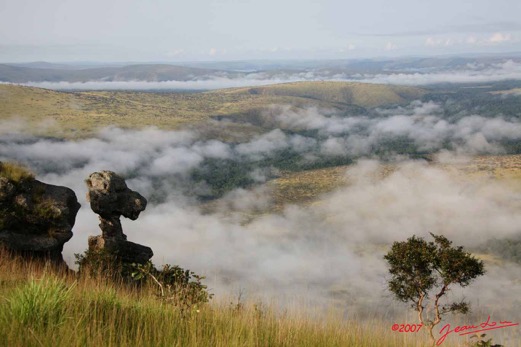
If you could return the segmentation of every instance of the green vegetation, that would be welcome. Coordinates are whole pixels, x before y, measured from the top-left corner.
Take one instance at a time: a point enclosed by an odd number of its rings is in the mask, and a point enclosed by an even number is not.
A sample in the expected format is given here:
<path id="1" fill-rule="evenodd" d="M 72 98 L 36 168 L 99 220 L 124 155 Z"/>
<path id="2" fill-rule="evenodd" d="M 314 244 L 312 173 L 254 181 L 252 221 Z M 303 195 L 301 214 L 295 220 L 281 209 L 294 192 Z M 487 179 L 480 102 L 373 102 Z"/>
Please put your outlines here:
<path id="1" fill-rule="evenodd" d="M 491 338 L 485 340 L 486 336 L 486 334 L 476 334 L 472 336 L 471 335 L 471 339 L 477 339 L 468 345 L 471 347 L 504 347 L 503 345 L 497 344 L 493 344 Z"/>
<path id="2" fill-rule="evenodd" d="M 156 288 L 157 297 L 170 304 L 186 309 L 191 309 L 207 302 L 214 296 L 208 292 L 206 287 L 201 281 L 205 278 L 200 276 L 189 270 L 185 270 L 178 266 L 173 266 L 166 264 L 159 271 L 150 260 L 144 264 L 128 263 L 122 261 L 118 254 L 109 253 L 103 250 L 93 250 L 89 249 L 82 254 L 75 254 L 79 275 L 97 278 L 103 278 L 115 282 L 131 286 Z"/>
<path id="3" fill-rule="evenodd" d="M 54 136 L 62 138 L 88 137 L 101 128 L 109 126 L 116 126 L 124 128 L 142 128 L 148 126 L 154 126 L 164 129 L 176 129 L 189 126 L 197 126 L 198 130 L 217 138 L 236 140 L 252 134 L 264 132 L 264 128 L 247 122 L 222 124 L 217 134 L 212 135 L 216 128 L 214 117 L 235 117 L 236 121 L 258 115 L 272 105 L 290 105 L 301 108 L 314 106 L 342 110 L 353 105 L 362 108 L 407 103 L 422 96 L 426 92 L 419 88 L 343 82 L 299 82 L 264 87 L 227 89 L 201 93 L 155 93 L 133 92 L 77 92 L 73 93 L 57 92 L 43 89 L 10 85 L 0 85 L 0 120 L 13 122 L 12 129 L 31 129 L 32 134 Z M 19 121 L 29 122 L 30 127 L 20 126 Z"/>
<path id="4" fill-rule="evenodd" d="M 347 166 L 328 167 L 327 168 L 284 173 L 279 177 L 270 181 L 269 185 L 273 192 L 274 210 L 282 210 L 286 204 L 293 204 L 310 203 L 317 200 L 320 196 L 337 188 L 348 183 L 346 176 Z"/>
<path id="5" fill-rule="evenodd" d="M 3 184 L 4 194 L 3 198 L 8 201 L 15 195 L 21 193 L 30 193 L 25 195 L 29 201 L 22 200 L 22 203 L 6 203 L 6 200 L 0 203 L 0 229 L 9 227 L 12 223 L 17 223 L 25 218 L 30 213 L 30 218 L 34 218 L 52 223 L 61 215 L 60 209 L 56 207 L 54 203 L 50 198 L 45 196 L 45 190 L 44 185 L 34 182 L 29 182 L 29 184 L 23 184 L 34 180 L 34 174 L 26 168 L 16 163 L 6 162 L 0 162 L 0 177 L 6 178 L 9 182 Z"/>
<path id="6" fill-rule="evenodd" d="M 327 102 L 331 104 L 355 105 L 363 107 L 375 107 L 388 105 L 401 104 L 420 98 L 426 93 L 422 88 L 387 85 L 362 83 L 354 82 L 323 82 L 303 82 L 287 83 L 271 86 L 240 89 L 234 92 L 242 93 L 245 89 L 250 93 L 258 95 L 288 96 Z"/>
<path id="7" fill-rule="evenodd" d="M 55 220 L 59 218 L 61 214 L 60 210 L 54 206 L 54 202 L 48 198 L 35 198 L 34 201 L 35 201 L 34 210 L 34 215 L 38 217 L 39 219 L 47 221 L 50 223 Z"/>
<path id="8" fill-rule="evenodd" d="M 246 187 L 251 186 L 254 182 L 253 178 L 251 177 L 252 163 L 244 163 L 238 160 L 206 159 L 198 168 L 193 170 L 191 179 L 197 183 L 204 183 L 208 185 L 210 191 L 200 193 L 199 197 L 203 199 L 211 199 L 223 196 L 226 193 L 238 187 Z"/>
<path id="9" fill-rule="evenodd" d="M 206 286 L 201 283 L 204 277 L 200 276 L 189 270 L 185 270 L 178 266 L 172 266 L 166 263 L 159 271 L 150 261 L 145 264 L 131 264 L 131 278 L 141 283 L 148 280 L 153 284 L 157 285 L 159 298 L 167 303 L 176 305 L 186 310 L 190 310 L 209 301 L 214 296 L 208 292 Z"/>
<path id="10" fill-rule="evenodd" d="M 429 93 L 425 94 L 422 98 L 423 101 L 433 101 L 444 105 L 444 115 L 446 119 L 457 120 L 463 117 L 471 115 L 479 115 L 483 117 L 496 118 L 494 117 L 502 116 L 507 119 L 512 118 L 518 119 L 521 115 L 519 109 L 521 102 L 521 98 L 514 96 L 507 97 L 497 93 L 493 94 L 488 91 L 503 88 L 508 88 L 508 85 L 498 83 L 485 89 L 481 89 L 477 86 L 473 88 L 458 85 L 439 89 L 431 89 Z"/>
<path id="11" fill-rule="evenodd" d="M 456 247 L 451 246 L 452 242 L 442 235 L 435 235 L 431 233 L 435 241 L 427 242 L 423 239 L 413 236 L 404 242 L 394 242 L 390 251 L 383 257 L 389 263 L 389 271 L 391 278 L 388 283 L 388 288 L 397 300 L 410 304 L 418 313 L 418 318 L 421 324 L 427 327 L 433 347 L 442 343 L 445 337 L 436 340 L 433 333 L 434 327 L 440 323 L 444 315 L 448 313 L 460 313 L 465 314 L 469 312 L 469 304 L 463 301 L 444 304 L 439 300 L 445 297 L 453 285 L 464 287 L 468 286 L 474 279 L 484 274 L 484 264 L 469 253 L 464 251 L 462 246 Z"/>
<path id="12" fill-rule="evenodd" d="M 505 260 L 511 261 L 516 263 L 521 264 L 521 237 L 515 238 L 493 239 L 482 245 L 479 249 L 481 251 L 493 254 Z"/>
<path id="13" fill-rule="evenodd" d="M 51 276 L 36 280 L 32 277 L 26 282 L 12 291 L 7 301 L 7 310 L 3 310 L 2 319 L 2 324 L 11 324 L 27 326 L 29 328 L 35 329 L 48 327 L 53 325 L 58 326 L 65 322 L 65 315 L 66 303 L 70 296 L 71 292 L 74 288 L 74 284 L 67 286 L 63 280 Z"/>
<path id="14" fill-rule="evenodd" d="M 3 187 L 2 196 L 3 199 L 9 199 L 16 191 L 20 185 L 29 180 L 34 180 L 34 174 L 26 168 L 16 163 L 8 162 L 0 162 L 0 178 L 7 179 L 9 182 L 2 182 Z M 10 204 L 0 203 L 0 230 L 8 227 L 15 220 L 19 219 L 19 217 L 25 213 L 24 209 L 19 205 L 11 206 Z M 46 212 L 43 208 L 41 212 Z"/>
<path id="15" fill-rule="evenodd" d="M 9 162 L 0 162 L 0 177 L 4 177 L 13 183 L 17 184 L 27 180 L 31 180 L 34 179 L 34 175 L 31 171 L 24 167 L 18 164 Z"/>
<path id="16" fill-rule="evenodd" d="M 204 199 L 212 199 L 221 197 L 226 193 L 238 187 L 244 188 L 253 185 L 255 181 L 252 175 L 255 169 L 263 169 L 268 179 L 277 177 L 273 172 L 297 172 L 346 165 L 354 161 L 348 156 L 324 157 L 311 161 L 305 160 L 304 155 L 290 149 L 282 149 L 265 154 L 263 159 L 256 160 L 246 157 L 239 157 L 232 159 L 205 159 L 201 165 L 192 171 L 191 180 L 196 183 L 204 183 L 209 187 L 209 191 L 205 193 L 199 193 L 198 196 Z"/>
<path id="17" fill-rule="evenodd" d="M 139 287 L 130 287 L 126 284 L 107 280 L 101 277 L 77 276 L 54 271 L 44 264 L 34 263 L 8 257 L 4 252 L 0 255 L 0 345 L 5 346 L 216 346 L 330 346 L 390 347 L 419 346 L 425 342 L 422 338 L 413 334 L 391 334 L 388 322 L 373 320 L 364 322 L 347 321 L 334 312 L 319 320 L 301 312 L 284 313 L 259 303 L 234 303 L 226 299 L 186 309 L 157 299 L 157 286 L 146 284 Z"/>

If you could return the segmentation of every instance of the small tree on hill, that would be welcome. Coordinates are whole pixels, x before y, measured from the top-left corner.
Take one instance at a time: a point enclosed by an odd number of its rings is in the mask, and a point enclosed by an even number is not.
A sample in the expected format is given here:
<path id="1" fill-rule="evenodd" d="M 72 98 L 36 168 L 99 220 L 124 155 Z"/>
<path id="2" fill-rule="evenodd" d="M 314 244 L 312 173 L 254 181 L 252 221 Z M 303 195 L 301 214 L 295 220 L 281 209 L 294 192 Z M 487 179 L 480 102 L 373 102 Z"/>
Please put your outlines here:
<path id="1" fill-rule="evenodd" d="M 469 304 L 463 301 L 442 304 L 441 300 L 454 284 L 465 288 L 476 278 L 484 274 L 484 266 L 482 261 L 477 259 L 467 252 L 461 246 L 455 247 L 451 246 L 452 242 L 442 235 L 435 235 L 431 233 L 435 241 L 428 242 L 421 238 L 413 236 L 404 242 L 396 242 L 392 245 L 391 250 L 383 257 L 388 263 L 391 277 L 388 283 L 389 290 L 394 294 L 395 298 L 403 302 L 410 303 L 417 312 L 420 323 L 427 327 L 433 347 L 436 342 L 433 333 L 433 328 L 440 323 L 443 315 L 447 313 L 459 313 L 466 314 L 469 310 Z"/>

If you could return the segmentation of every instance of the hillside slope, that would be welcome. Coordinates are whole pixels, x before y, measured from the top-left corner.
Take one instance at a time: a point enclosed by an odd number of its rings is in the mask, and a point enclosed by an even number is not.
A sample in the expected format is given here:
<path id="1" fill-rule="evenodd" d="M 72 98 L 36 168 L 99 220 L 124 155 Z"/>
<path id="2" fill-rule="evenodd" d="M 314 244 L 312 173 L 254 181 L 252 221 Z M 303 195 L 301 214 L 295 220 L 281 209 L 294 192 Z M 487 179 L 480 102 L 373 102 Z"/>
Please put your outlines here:
<path id="1" fill-rule="evenodd" d="M 58 92 L 45 89 L 4 84 L 0 84 L 0 120 L 22 120 L 34 125 L 24 127 L 34 133 L 64 137 L 87 137 L 100 128 L 112 125 L 128 128 L 140 128 L 148 126 L 155 126 L 165 129 L 177 129 L 184 126 L 196 125 L 200 128 L 219 117 L 229 117 L 240 122 L 227 122 L 226 127 L 232 128 L 233 132 L 251 131 L 256 132 L 255 125 L 239 121 L 258 114 L 272 105 L 289 105 L 300 108 L 314 107 L 361 112 L 364 108 L 409 102 L 422 96 L 426 91 L 419 88 L 357 83 L 331 82 L 301 82 L 254 88 L 235 88 L 202 93 L 157 93 L 129 92 L 80 92 L 74 93 Z M 43 120 L 48 127 L 38 126 Z"/>
<path id="2" fill-rule="evenodd" d="M 232 93 L 242 93 L 247 92 L 264 96 L 285 96 L 309 99 L 336 104 L 354 105 L 364 107 L 375 107 L 393 104 L 399 104 L 419 98 L 426 93 L 423 89 L 412 87 L 352 82 L 342 82 L 319 81 L 315 82 L 298 82 L 273 85 L 263 87 L 245 88 L 232 91 Z"/>

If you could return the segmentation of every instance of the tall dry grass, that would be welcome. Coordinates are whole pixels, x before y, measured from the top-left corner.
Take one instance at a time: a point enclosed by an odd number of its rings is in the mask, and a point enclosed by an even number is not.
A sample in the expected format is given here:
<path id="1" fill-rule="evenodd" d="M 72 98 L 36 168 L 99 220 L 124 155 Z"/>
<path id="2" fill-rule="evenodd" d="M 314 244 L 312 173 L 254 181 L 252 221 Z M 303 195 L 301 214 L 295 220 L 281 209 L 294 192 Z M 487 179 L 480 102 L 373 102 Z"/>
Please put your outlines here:
<path id="1" fill-rule="evenodd" d="M 204 346 L 325 346 L 390 346 L 427 346 L 426 334 L 401 334 L 391 332 L 391 323 L 377 320 L 353 321 L 342 319 L 335 312 L 318 318 L 303 312 L 281 312 L 275 308 L 256 303 L 231 304 L 229 300 L 216 298 L 211 303 L 186 309 L 157 300 L 155 288 L 138 288 L 93 277 L 79 277 L 71 272 L 56 270 L 50 265 L 14 259 L 0 251 L 0 346 Z M 456 345 L 463 346 L 465 340 L 459 339 Z M 455 345 L 447 341 L 444 346 Z"/>

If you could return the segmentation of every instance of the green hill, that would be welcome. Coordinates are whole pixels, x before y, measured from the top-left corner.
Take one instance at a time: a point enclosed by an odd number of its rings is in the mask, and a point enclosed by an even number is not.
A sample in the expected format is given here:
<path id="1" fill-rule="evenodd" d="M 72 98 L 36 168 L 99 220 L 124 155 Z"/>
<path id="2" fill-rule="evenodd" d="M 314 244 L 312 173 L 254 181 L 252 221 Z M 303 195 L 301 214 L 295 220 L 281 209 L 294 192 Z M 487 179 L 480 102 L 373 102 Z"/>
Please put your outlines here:
<path id="1" fill-rule="evenodd" d="M 377 84 L 373 84 L 353 82 L 344 82 L 318 81 L 316 82 L 298 82 L 250 88 L 242 88 L 231 91 L 231 93 L 248 93 L 256 95 L 269 96 L 282 96 L 309 99 L 321 102 L 344 105 L 354 105 L 362 107 L 375 107 L 394 104 L 399 104 L 419 98 L 426 93 L 424 90 L 416 87 L 411 87 Z"/>
<path id="2" fill-rule="evenodd" d="M 197 126 L 200 130 L 220 117 L 229 117 L 237 122 L 227 124 L 222 134 L 214 134 L 213 137 L 227 137 L 225 133 L 244 134 L 248 135 L 264 130 L 248 120 L 272 105 L 290 105 L 297 108 L 320 107 L 340 110 L 357 109 L 409 102 L 422 96 L 426 92 L 421 88 L 356 83 L 334 82 L 299 82 L 261 87 L 226 89 L 202 93 L 155 93 L 133 92 L 78 92 L 74 93 L 60 92 L 37 88 L 12 85 L 0 85 L 0 120 L 24 120 L 30 124 L 27 128 L 34 133 L 71 138 L 88 136 L 101 127 L 112 125 L 128 128 L 141 128 L 147 126 L 155 126 L 165 129 L 176 129 L 187 126 Z M 46 127 L 39 126 L 42 121 L 46 122 Z M 220 131 L 211 126 L 213 132 Z"/>

